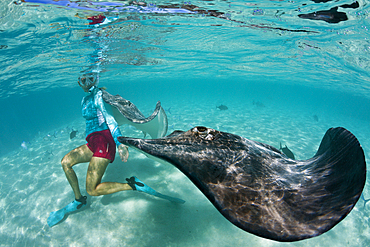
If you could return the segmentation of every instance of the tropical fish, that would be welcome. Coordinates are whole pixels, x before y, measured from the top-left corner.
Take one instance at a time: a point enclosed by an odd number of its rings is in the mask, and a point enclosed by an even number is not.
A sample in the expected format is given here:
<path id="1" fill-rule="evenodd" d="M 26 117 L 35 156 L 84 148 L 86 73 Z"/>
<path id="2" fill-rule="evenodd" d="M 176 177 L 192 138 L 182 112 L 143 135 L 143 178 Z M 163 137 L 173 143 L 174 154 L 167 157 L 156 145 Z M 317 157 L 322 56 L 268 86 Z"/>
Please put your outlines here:
<path id="1" fill-rule="evenodd" d="M 281 145 L 281 141 L 280 143 L 280 150 L 288 157 L 294 160 L 295 158 L 295 157 L 292 151 L 285 145 L 284 149 Z"/>
<path id="2" fill-rule="evenodd" d="M 215 107 L 221 110 L 228 110 L 228 107 L 224 105 L 220 104 L 222 105 Z"/>
<path id="3" fill-rule="evenodd" d="M 78 131 L 77 130 L 73 130 L 73 128 L 70 134 L 70 138 L 71 140 L 76 137 L 76 135 Z"/>

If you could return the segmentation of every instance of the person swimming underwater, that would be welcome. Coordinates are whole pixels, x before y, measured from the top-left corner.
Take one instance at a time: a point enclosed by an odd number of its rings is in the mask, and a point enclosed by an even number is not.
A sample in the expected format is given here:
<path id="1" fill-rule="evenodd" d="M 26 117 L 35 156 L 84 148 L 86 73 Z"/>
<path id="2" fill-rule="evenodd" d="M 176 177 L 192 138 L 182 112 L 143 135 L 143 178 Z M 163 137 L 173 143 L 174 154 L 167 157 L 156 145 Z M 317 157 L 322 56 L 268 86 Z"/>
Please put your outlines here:
<path id="1" fill-rule="evenodd" d="M 144 192 L 170 200 L 177 199 L 162 195 L 146 185 L 134 176 L 130 178 L 126 178 L 127 183 L 111 182 L 101 182 L 103 176 L 109 163 L 114 161 L 116 153 L 116 145 L 120 157 L 123 162 L 127 161 L 129 154 L 127 146 L 119 142 L 117 138 L 122 135 L 117 123 L 112 115 L 108 111 L 109 109 L 105 108 L 102 96 L 102 90 L 97 87 L 99 80 L 99 73 L 93 72 L 84 75 L 78 79 L 78 84 L 87 94 L 82 101 L 82 114 L 86 121 L 86 138 L 87 144 L 82 145 L 74 149 L 64 156 L 61 163 L 67 179 L 74 193 L 76 199 L 60 210 L 50 213 L 48 220 L 49 226 L 53 226 L 58 223 L 64 218 L 65 214 L 78 210 L 87 204 L 87 196 L 83 196 L 80 191 L 77 175 L 73 169 L 74 165 L 81 163 L 89 162 L 86 178 L 86 190 L 89 195 L 94 196 L 100 196 L 128 190 L 136 190 Z"/>
<path id="2" fill-rule="evenodd" d="M 109 194 L 125 190 L 132 190 L 132 187 L 125 183 L 115 183 L 107 182 L 101 183 L 101 179 L 109 163 L 114 162 L 117 146 L 119 155 L 122 161 L 126 162 L 129 155 L 127 146 L 118 142 L 117 137 L 122 135 L 115 120 L 106 110 L 103 103 L 101 90 L 97 86 L 99 79 L 99 75 L 95 73 L 91 73 L 79 78 L 78 84 L 87 94 L 82 101 L 82 114 L 86 121 L 86 139 L 87 143 L 69 152 L 62 160 L 62 166 L 68 180 L 76 197 L 75 204 L 86 204 L 86 196 L 81 195 L 76 174 L 71 167 L 77 164 L 86 162 L 90 162 L 89 165 L 86 180 L 86 189 L 88 194 L 92 196 L 96 196 Z"/>

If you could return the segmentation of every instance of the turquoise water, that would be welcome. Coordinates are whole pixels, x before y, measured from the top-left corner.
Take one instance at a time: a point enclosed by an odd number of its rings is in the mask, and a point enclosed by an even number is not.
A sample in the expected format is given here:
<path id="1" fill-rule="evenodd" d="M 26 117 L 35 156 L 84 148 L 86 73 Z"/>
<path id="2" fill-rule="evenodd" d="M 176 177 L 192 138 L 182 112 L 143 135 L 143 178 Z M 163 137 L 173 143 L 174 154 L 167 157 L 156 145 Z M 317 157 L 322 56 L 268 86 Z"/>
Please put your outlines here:
<path id="1" fill-rule="evenodd" d="M 367 246 L 370 240 L 369 217 L 369 205 L 360 200 L 351 213 L 330 231 L 318 237 L 290 244 L 284 244 L 260 238 L 239 229 L 226 220 L 183 174 L 173 167 L 156 162 L 131 149 L 128 163 L 117 160 L 107 169 L 103 181 L 122 181 L 127 177 L 135 175 L 162 193 L 176 196 L 188 201 L 183 205 L 176 205 L 149 196 L 129 192 L 99 197 L 89 197 L 89 207 L 68 217 L 63 223 L 49 229 L 46 223 L 49 213 L 66 205 L 74 198 L 60 165 L 61 158 L 72 149 L 84 143 L 84 120 L 81 115 L 80 103 L 84 94 L 77 84 L 79 73 L 93 69 L 100 69 L 100 86 L 105 86 L 111 94 L 119 94 L 133 102 L 147 116 L 152 112 L 158 99 L 167 112 L 169 123 L 168 134 L 177 129 L 185 130 L 200 125 L 232 133 L 278 147 L 280 142 L 287 145 L 294 153 L 297 159 L 307 159 L 314 155 L 326 130 L 331 127 L 342 126 L 351 131 L 362 143 L 367 163 L 370 150 L 370 70 L 369 1 L 358 1 L 358 7 L 347 8 L 353 1 L 320 2 L 304 1 L 211 1 L 171 2 L 180 5 L 197 5 L 199 13 L 149 13 L 127 12 L 120 8 L 128 1 L 1 1 L 0 6 L 0 117 L 0 178 L 0 207 L 2 212 L 0 223 L 0 245 L 7 246 L 257 246 Z M 322 20 L 303 19 L 297 15 L 332 9 L 339 6 L 338 12 L 345 12 L 348 20 L 332 23 Z M 89 25 L 88 16 L 103 14 L 113 21 L 103 25 Z M 87 164 L 81 164 L 75 169 L 79 178 L 82 192 L 86 194 L 85 183 Z M 126 136 L 143 137 L 140 132 L 128 126 L 122 126 L 122 131 Z M 146 2 L 155 8 L 169 3 L 165 1 Z M 224 13 L 214 16 L 199 10 L 215 10 Z M 69 135 L 72 129 L 78 130 L 76 138 L 70 140 Z M 370 198 L 370 192 L 366 184 L 364 191 L 365 199 Z M 224 104 L 229 110 L 221 111 L 215 107 Z"/>

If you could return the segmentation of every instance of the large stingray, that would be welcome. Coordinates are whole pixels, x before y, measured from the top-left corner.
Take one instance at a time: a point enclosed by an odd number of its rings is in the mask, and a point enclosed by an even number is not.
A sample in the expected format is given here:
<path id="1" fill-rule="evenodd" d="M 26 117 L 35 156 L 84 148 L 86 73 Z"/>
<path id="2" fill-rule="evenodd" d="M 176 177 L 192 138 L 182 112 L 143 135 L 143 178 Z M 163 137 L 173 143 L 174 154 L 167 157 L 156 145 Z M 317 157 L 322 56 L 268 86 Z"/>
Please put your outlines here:
<path id="1" fill-rule="evenodd" d="M 331 229 L 349 213 L 361 195 L 366 180 L 366 165 L 363 151 L 356 137 L 344 128 L 332 128 L 327 131 L 314 158 L 300 161 L 289 159 L 277 149 L 269 145 L 249 140 L 239 136 L 204 127 L 196 127 L 186 132 L 176 131 L 164 138 L 147 140 L 124 137 L 120 137 L 119 141 L 157 158 L 172 164 L 182 171 L 204 194 L 218 210 L 224 216 L 235 225 L 246 231 L 262 237 L 279 241 L 295 241 L 317 236 Z"/>
<path id="2" fill-rule="evenodd" d="M 145 136 L 147 132 L 152 138 L 157 138 L 165 136 L 167 131 L 168 125 L 167 117 L 159 101 L 157 103 L 154 111 L 151 116 L 146 118 L 134 104 L 118 95 L 113 96 L 106 91 L 102 89 L 102 96 L 105 103 L 107 103 L 106 107 L 112 114 L 118 124 L 118 125 L 129 124 L 133 126 L 142 131 Z"/>

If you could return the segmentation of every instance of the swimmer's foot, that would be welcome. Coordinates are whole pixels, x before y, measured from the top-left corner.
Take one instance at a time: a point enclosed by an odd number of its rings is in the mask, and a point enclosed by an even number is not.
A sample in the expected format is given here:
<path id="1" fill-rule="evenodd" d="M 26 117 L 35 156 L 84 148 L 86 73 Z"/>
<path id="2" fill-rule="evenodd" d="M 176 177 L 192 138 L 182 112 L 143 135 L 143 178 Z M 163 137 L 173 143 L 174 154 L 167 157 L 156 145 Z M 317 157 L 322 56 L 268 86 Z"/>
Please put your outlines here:
<path id="1" fill-rule="evenodd" d="M 76 199 L 70 203 L 68 205 L 61 209 L 50 213 L 50 215 L 47 220 L 48 225 L 51 227 L 55 225 L 64 219 L 65 215 L 72 212 L 77 210 L 81 208 L 87 204 L 87 197 L 85 196 L 80 197 L 82 198 Z"/>
<path id="2" fill-rule="evenodd" d="M 185 201 L 181 199 L 165 195 L 162 194 L 156 191 L 145 184 L 137 178 L 134 176 L 130 177 L 132 178 L 126 178 L 126 182 L 127 181 L 129 186 L 134 190 L 147 193 L 154 196 L 159 197 L 163 199 L 169 200 L 169 201 L 183 204 Z"/>
<path id="3" fill-rule="evenodd" d="M 76 200 L 72 202 L 76 207 L 76 209 L 72 211 L 75 211 L 76 210 L 81 208 L 87 204 L 87 196 L 80 196 L 82 197 L 78 199 L 74 199 Z"/>
<path id="4" fill-rule="evenodd" d="M 144 192 L 153 195 L 155 195 L 156 191 L 145 184 L 136 177 L 134 176 L 130 177 L 132 178 L 126 178 L 126 182 L 127 181 L 129 186 L 134 190 L 141 191 L 139 192 Z"/>

